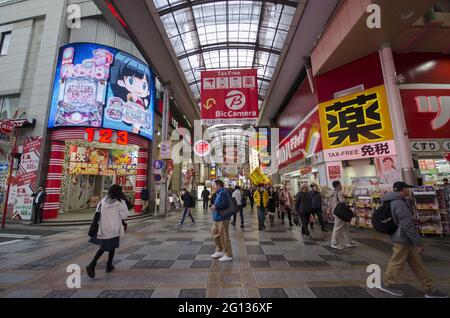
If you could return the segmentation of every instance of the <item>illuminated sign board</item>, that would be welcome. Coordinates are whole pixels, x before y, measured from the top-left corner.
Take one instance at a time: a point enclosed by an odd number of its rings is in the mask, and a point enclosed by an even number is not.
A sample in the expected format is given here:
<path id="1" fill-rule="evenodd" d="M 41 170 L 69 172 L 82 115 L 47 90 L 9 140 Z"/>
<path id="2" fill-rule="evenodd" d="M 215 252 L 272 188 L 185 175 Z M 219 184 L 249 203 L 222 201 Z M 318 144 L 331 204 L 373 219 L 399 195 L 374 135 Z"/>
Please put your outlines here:
<path id="1" fill-rule="evenodd" d="M 129 54 L 107 46 L 85 43 L 73 43 L 61 47 L 56 70 L 48 126 L 49 128 L 64 127 L 87 127 L 115 129 L 137 134 L 151 140 L 153 138 L 154 120 L 155 80 L 152 72 L 145 63 Z"/>

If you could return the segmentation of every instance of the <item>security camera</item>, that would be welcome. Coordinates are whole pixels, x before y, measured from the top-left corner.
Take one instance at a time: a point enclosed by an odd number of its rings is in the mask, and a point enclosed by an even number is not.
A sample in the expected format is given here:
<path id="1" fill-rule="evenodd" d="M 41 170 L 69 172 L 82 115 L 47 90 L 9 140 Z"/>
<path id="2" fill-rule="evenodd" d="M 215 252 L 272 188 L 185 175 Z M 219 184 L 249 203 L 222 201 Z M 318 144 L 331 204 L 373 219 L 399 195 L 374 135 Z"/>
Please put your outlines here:
<path id="1" fill-rule="evenodd" d="M 395 81 L 396 79 L 396 84 L 399 85 L 404 84 L 406 83 L 406 79 L 404 75 L 400 74 L 397 77 L 396 75 Z"/>

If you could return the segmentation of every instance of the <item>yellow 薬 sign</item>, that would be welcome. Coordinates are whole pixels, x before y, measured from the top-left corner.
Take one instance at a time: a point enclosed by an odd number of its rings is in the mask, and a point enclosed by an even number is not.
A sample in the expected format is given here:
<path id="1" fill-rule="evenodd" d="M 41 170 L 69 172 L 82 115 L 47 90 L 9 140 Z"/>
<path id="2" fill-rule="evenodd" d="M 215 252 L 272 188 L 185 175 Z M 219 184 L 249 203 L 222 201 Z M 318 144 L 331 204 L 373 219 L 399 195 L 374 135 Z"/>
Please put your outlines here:
<path id="1" fill-rule="evenodd" d="M 384 85 L 383 85 L 347 96 L 319 104 L 319 111 L 323 146 L 324 150 L 384 141 L 393 139 L 393 134 L 388 102 Z"/>

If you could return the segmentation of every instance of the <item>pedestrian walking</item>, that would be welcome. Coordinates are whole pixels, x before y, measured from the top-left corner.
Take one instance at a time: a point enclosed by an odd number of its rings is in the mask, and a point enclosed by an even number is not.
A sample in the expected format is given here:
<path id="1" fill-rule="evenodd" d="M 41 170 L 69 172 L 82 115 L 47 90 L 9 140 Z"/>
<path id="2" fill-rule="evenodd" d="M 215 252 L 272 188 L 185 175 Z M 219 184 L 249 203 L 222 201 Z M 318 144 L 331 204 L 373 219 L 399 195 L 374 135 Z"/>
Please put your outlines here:
<path id="1" fill-rule="evenodd" d="M 208 209 L 209 199 L 211 193 L 210 192 L 205 186 L 203 191 L 202 191 L 201 195 L 203 202 L 203 210 L 205 213 Z"/>
<path id="2" fill-rule="evenodd" d="M 311 198 L 309 193 L 309 189 L 308 185 L 303 185 L 301 189 L 296 196 L 296 201 L 295 210 L 301 221 L 301 229 L 302 235 L 306 240 L 311 240 L 311 236 L 309 230 L 309 223 L 312 210 Z"/>
<path id="3" fill-rule="evenodd" d="M 349 233 L 349 222 L 346 222 L 338 217 L 333 213 L 335 209 L 339 203 L 346 203 L 346 201 L 342 190 L 342 186 L 340 181 L 335 180 L 332 184 L 334 190 L 330 198 L 330 211 L 334 216 L 334 224 L 332 236 L 331 241 L 331 246 L 332 248 L 341 250 L 345 247 L 353 247 L 357 245 L 350 240 Z"/>
<path id="4" fill-rule="evenodd" d="M 181 221 L 180 220 L 179 226 L 183 226 L 184 222 L 185 219 L 187 215 L 189 216 L 192 222 L 191 225 L 195 225 L 195 221 L 191 213 L 191 210 L 194 206 L 194 199 L 190 192 L 185 188 L 183 188 L 182 193 L 182 198 L 184 210 Z"/>
<path id="5" fill-rule="evenodd" d="M 229 231 L 230 217 L 226 218 L 222 217 L 219 211 L 223 210 L 229 207 L 231 199 L 228 192 L 224 187 L 224 184 L 222 180 L 216 180 L 213 186 L 216 196 L 214 201 L 211 207 L 213 212 L 213 219 L 214 223 L 211 231 L 216 247 L 216 252 L 210 257 L 214 258 L 218 258 L 222 262 L 227 262 L 232 261 L 233 258 L 231 244 L 229 237 Z"/>
<path id="6" fill-rule="evenodd" d="M 277 208 L 278 204 L 278 195 L 276 191 L 274 191 L 274 187 L 272 186 L 271 185 L 268 191 L 268 205 L 267 210 L 268 208 L 268 213 L 270 224 L 270 226 L 274 226 L 275 225 L 274 221 L 275 217 L 275 212 Z"/>
<path id="7" fill-rule="evenodd" d="M 284 186 L 279 197 L 281 217 L 281 223 L 284 224 L 284 218 L 287 213 L 289 222 L 289 226 L 293 227 L 292 219 L 291 210 L 293 206 L 293 199 L 286 186 Z"/>
<path id="8" fill-rule="evenodd" d="M 396 182 L 393 186 L 393 192 L 389 192 L 383 195 L 381 199 L 382 203 L 389 203 L 390 210 L 394 223 L 397 227 L 395 233 L 390 237 L 393 244 L 393 253 L 387 267 L 382 284 L 379 287 L 380 291 L 396 296 L 405 296 L 402 291 L 391 286 L 398 283 L 406 262 L 408 264 L 419 280 L 425 290 L 425 298 L 446 298 L 449 296 L 433 286 L 432 281 L 424 267 L 421 255 L 422 255 L 424 250 L 420 236 L 417 232 L 415 224 L 412 216 L 413 212 L 411 205 L 408 200 L 411 186 L 403 182 Z"/>
<path id="9" fill-rule="evenodd" d="M 232 199 L 234 199 L 235 200 L 238 207 L 238 211 L 233 215 L 233 219 L 231 223 L 233 225 L 235 225 L 236 224 L 237 212 L 239 212 L 241 223 L 240 227 L 243 228 L 244 228 L 244 224 L 243 205 L 242 203 L 243 197 L 239 186 L 236 186 L 235 189 L 232 194 Z"/>
<path id="10" fill-rule="evenodd" d="M 40 185 L 38 189 L 39 190 L 32 194 L 33 200 L 32 211 L 34 222 L 31 224 L 39 224 L 43 222 L 43 209 L 47 194 L 44 186 Z"/>
<path id="11" fill-rule="evenodd" d="M 311 186 L 312 190 L 310 191 L 311 203 L 311 208 L 312 215 L 313 215 L 317 216 L 320 225 L 323 232 L 328 232 L 325 226 L 325 223 L 323 218 L 322 207 L 323 203 L 322 202 L 322 196 L 319 189 L 318 185 L 314 184 L 312 185 Z"/>
<path id="12" fill-rule="evenodd" d="M 253 195 L 254 202 L 257 208 L 258 214 L 258 227 L 260 231 L 264 230 L 265 228 L 265 217 L 268 204 L 268 194 L 266 190 L 265 192 L 264 185 L 260 184 L 262 185 L 259 185 L 258 190 L 255 191 Z"/>
<path id="13" fill-rule="evenodd" d="M 142 190 L 141 193 L 141 200 L 143 201 L 143 205 L 142 210 L 145 211 L 146 211 L 148 207 L 149 197 L 149 190 L 148 190 L 146 185 L 145 185 Z"/>
<path id="14" fill-rule="evenodd" d="M 128 216 L 129 211 L 123 198 L 124 194 L 123 194 L 121 185 L 114 184 L 109 188 L 107 197 L 106 197 L 98 204 L 97 209 L 100 213 L 100 217 L 98 227 L 98 231 L 96 235 L 90 239 L 90 242 L 101 246 L 100 247 L 91 262 L 86 268 L 88 276 L 91 278 L 95 278 L 95 268 L 99 259 L 106 251 L 109 252 L 106 269 L 106 273 L 110 273 L 115 269 L 113 265 L 113 259 L 115 254 L 115 250 L 119 248 L 120 236 L 124 232 L 123 223 Z"/>

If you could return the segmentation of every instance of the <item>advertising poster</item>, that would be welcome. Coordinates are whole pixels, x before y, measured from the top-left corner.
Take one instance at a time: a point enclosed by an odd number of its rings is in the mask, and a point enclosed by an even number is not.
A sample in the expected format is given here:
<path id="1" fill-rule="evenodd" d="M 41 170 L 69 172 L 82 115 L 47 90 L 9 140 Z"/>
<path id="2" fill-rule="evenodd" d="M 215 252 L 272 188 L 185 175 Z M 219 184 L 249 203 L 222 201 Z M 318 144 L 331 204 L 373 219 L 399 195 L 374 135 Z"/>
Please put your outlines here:
<path id="1" fill-rule="evenodd" d="M 118 149 L 109 150 L 109 158 L 108 169 L 115 171 L 117 175 L 135 175 L 137 168 L 137 152 L 133 151 L 129 151 Z"/>
<path id="2" fill-rule="evenodd" d="M 82 43 L 73 43 L 60 48 L 53 89 L 48 128 L 73 126 L 107 128 L 135 133 L 151 140 L 153 135 L 155 92 L 155 79 L 153 73 L 146 64 L 131 55 L 111 47 L 96 44 Z"/>
<path id="3" fill-rule="evenodd" d="M 305 118 L 287 137 L 281 140 L 278 152 L 279 167 L 283 168 L 293 163 L 303 159 L 309 157 L 322 150 L 322 146 L 320 132 L 320 123 L 318 111 L 313 111 L 310 115 Z"/>
<path id="4" fill-rule="evenodd" d="M 207 71 L 202 71 L 201 76 L 201 113 L 202 123 L 206 125 L 225 124 L 233 123 L 234 124 L 255 124 L 259 116 L 258 101 L 258 94 L 257 69 L 247 69 L 245 70 Z"/>
<path id="5" fill-rule="evenodd" d="M 335 151 L 340 148 L 353 147 L 368 144 L 383 144 L 387 143 L 393 139 L 393 134 L 388 105 L 385 88 L 384 86 L 379 86 L 367 90 L 320 104 L 319 109 L 322 138 L 322 142 L 325 155 L 331 150 Z M 345 160 L 340 158 L 335 158 L 335 160 Z"/>
<path id="6" fill-rule="evenodd" d="M 384 157 L 379 157 L 375 159 L 376 168 L 379 179 L 380 187 L 384 188 L 388 191 L 392 190 L 393 184 L 398 181 L 402 181 L 402 177 L 401 170 L 399 166 L 397 156 L 386 156 Z"/>
<path id="7" fill-rule="evenodd" d="M 332 182 L 336 180 L 339 181 L 341 181 L 343 177 L 343 172 L 342 163 L 340 162 L 337 162 L 333 163 L 327 163 L 326 166 L 328 180 L 330 186 Z"/>
<path id="8" fill-rule="evenodd" d="M 37 175 L 39 170 L 40 152 L 42 141 L 42 137 L 25 137 L 22 156 L 17 174 L 15 178 L 15 183 L 13 192 L 15 192 L 14 207 L 12 217 L 12 219 L 31 220 L 32 216 L 32 195 L 36 189 L 37 179 Z"/>

